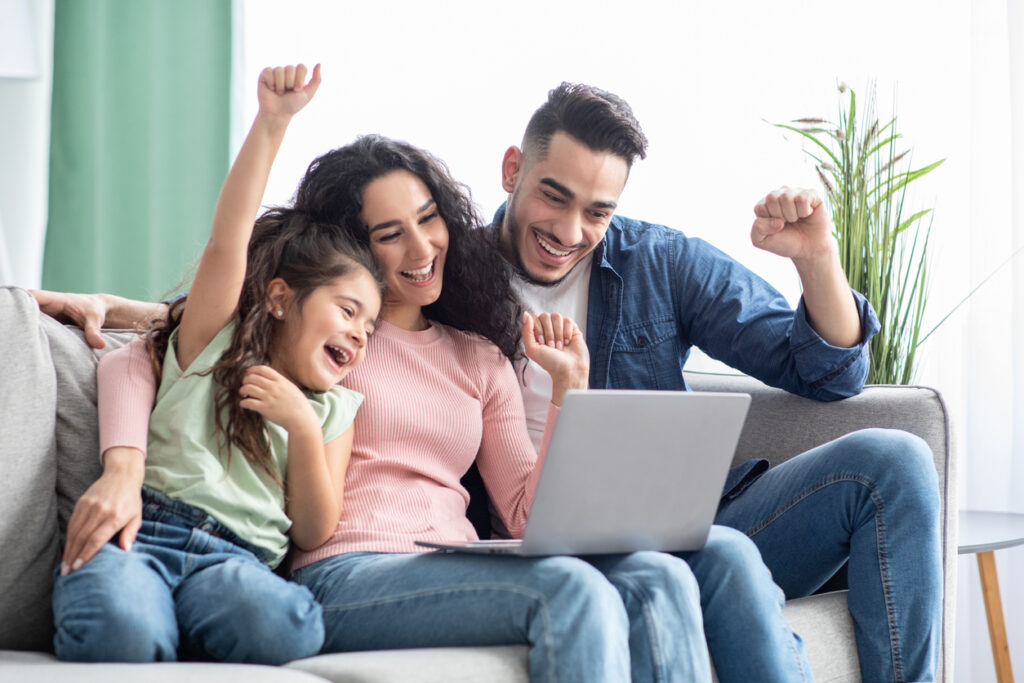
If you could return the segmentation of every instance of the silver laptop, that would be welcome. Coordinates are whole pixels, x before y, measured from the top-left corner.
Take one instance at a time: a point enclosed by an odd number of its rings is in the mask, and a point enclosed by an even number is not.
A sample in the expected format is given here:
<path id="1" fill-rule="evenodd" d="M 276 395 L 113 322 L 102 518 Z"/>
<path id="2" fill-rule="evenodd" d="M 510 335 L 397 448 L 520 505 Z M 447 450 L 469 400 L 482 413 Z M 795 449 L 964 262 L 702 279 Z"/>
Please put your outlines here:
<path id="1" fill-rule="evenodd" d="M 416 541 L 419 546 L 450 551 L 535 556 L 541 555 L 622 553 L 643 550 L 679 551 L 700 549 L 705 544 L 750 403 L 749 394 L 675 391 L 573 390 L 565 396 L 550 443 L 522 540 L 444 541 Z"/>

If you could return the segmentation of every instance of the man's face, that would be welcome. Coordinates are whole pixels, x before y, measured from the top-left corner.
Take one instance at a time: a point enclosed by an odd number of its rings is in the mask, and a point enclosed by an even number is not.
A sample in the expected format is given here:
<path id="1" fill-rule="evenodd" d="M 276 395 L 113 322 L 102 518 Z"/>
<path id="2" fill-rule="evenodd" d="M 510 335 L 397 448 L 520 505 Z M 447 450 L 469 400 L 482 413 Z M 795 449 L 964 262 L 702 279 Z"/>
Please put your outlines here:
<path id="1" fill-rule="evenodd" d="M 510 193 L 501 235 L 502 251 L 518 268 L 525 279 L 538 284 L 553 285 L 560 281 L 603 239 L 628 176 L 627 160 L 608 152 L 595 152 L 562 131 L 553 134 L 545 159 L 527 158 L 527 154 L 514 147 L 507 150 L 503 163 L 503 187 Z"/>

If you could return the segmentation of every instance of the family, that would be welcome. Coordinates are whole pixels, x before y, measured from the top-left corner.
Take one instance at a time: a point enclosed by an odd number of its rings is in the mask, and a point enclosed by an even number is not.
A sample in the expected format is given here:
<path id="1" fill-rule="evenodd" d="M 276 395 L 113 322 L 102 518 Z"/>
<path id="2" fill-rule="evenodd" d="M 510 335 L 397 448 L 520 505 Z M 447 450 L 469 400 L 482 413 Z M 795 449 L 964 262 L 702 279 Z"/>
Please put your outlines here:
<path id="1" fill-rule="evenodd" d="M 518 537 L 524 528 L 553 425 L 566 392 L 586 388 L 684 390 L 682 369 L 692 346 L 773 386 L 822 401 L 858 394 L 867 372 L 867 342 L 879 327 L 870 303 L 846 284 L 823 203 L 813 191 L 781 188 L 758 201 L 750 237 L 756 246 L 794 261 L 804 292 L 796 311 L 766 282 L 701 239 L 614 213 L 634 162 L 646 156 L 647 139 L 625 100 L 592 86 L 562 83 L 531 116 L 520 145 L 509 147 L 500 164 L 507 200 L 488 224 L 440 159 L 408 143 L 370 134 L 313 160 L 289 205 L 258 214 L 270 169 L 291 118 L 314 98 L 322 73 L 300 65 L 265 69 L 258 81 L 259 113 L 222 187 L 208 241 L 188 294 L 165 306 L 91 295 L 35 292 L 43 312 L 72 317 L 97 345 L 96 324 L 127 327 L 144 318 L 152 321 L 143 337 L 103 357 L 98 372 L 102 475 L 80 499 L 72 515 L 53 597 L 56 654 L 72 661 L 157 661 L 189 658 L 276 664 L 324 652 L 458 645 L 527 644 L 531 681 L 711 681 L 711 660 L 721 681 L 813 681 L 802 644 L 781 615 L 785 599 L 812 594 L 848 562 L 849 602 L 864 680 L 923 681 L 935 678 L 941 622 L 939 498 L 931 451 L 920 438 L 893 429 L 857 431 L 771 468 L 757 459 L 731 470 L 707 544 L 700 551 L 526 558 L 423 552 L 416 540 L 476 539 L 466 475 L 475 467 L 485 487 L 484 516 L 497 536 Z"/>

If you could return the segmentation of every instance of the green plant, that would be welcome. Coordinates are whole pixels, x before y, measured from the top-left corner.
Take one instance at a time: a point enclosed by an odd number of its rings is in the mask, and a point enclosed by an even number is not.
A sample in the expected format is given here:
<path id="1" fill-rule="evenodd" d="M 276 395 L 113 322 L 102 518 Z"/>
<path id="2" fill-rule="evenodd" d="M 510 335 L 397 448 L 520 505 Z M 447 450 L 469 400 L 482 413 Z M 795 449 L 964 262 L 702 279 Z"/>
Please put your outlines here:
<path id="1" fill-rule="evenodd" d="M 927 264 L 932 208 L 907 214 L 904 207 L 907 185 L 937 168 L 945 159 L 914 170 L 909 167 L 909 150 L 898 151 L 897 142 L 903 137 L 896 130 L 896 116 L 883 123 L 875 116 L 873 98 L 869 98 L 862 121 L 858 120 L 857 99 L 853 90 L 840 83 L 839 121 L 835 123 L 819 118 L 806 118 L 775 126 L 798 134 L 813 144 L 805 151 L 816 163 L 817 172 L 826 190 L 826 203 L 832 217 L 841 262 L 852 288 L 865 295 L 877 312 L 882 329 L 870 341 L 871 365 L 867 383 L 909 384 L 914 378 L 915 352 L 922 339 L 922 324 L 927 298 L 929 275 Z"/>

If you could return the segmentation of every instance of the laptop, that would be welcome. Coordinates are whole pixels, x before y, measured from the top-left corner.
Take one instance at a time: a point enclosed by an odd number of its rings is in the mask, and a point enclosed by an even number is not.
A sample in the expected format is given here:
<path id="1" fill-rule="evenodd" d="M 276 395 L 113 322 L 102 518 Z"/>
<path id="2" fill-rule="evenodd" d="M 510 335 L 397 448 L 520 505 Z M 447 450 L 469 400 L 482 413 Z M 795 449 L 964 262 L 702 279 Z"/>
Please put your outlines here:
<path id="1" fill-rule="evenodd" d="M 622 553 L 644 550 L 681 551 L 701 549 L 708 536 L 751 400 L 749 394 L 677 391 L 588 390 L 567 392 L 554 428 L 522 540 L 417 541 L 417 545 L 446 551 L 529 556 Z"/>

